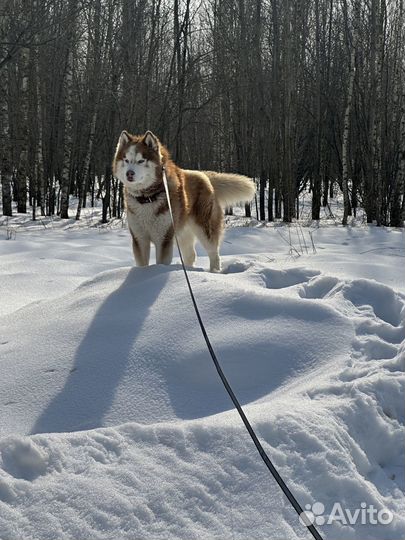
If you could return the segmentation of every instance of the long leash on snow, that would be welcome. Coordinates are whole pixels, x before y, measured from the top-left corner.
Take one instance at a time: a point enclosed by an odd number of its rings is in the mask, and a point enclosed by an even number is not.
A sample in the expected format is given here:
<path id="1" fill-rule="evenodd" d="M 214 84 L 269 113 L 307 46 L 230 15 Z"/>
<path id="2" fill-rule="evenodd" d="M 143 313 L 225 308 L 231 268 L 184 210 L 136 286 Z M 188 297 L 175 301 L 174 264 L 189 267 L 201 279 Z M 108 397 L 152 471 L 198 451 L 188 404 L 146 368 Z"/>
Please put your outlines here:
<path id="1" fill-rule="evenodd" d="M 208 336 L 197 305 L 183 258 L 176 233 L 169 192 L 165 168 L 166 167 L 162 166 L 163 181 L 167 199 L 175 239 L 188 288 L 201 331 L 216 369 L 223 384 L 242 420 L 260 456 L 281 489 L 301 519 L 300 521 L 304 524 L 315 540 L 324 540 L 315 527 L 306 516 L 305 512 L 280 475 L 264 449 L 243 410 L 226 377 L 220 365 Z"/>

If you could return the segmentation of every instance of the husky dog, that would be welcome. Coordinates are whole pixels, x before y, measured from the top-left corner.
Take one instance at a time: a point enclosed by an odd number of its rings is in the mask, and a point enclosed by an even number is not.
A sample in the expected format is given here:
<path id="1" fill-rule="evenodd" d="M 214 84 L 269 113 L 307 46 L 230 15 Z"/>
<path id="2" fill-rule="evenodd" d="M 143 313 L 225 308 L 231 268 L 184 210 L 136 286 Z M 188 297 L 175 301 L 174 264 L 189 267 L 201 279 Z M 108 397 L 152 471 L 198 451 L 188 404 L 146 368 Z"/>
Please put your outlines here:
<path id="1" fill-rule="evenodd" d="M 223 233 L 223 209 L 236 203 L 247 202 L 253 198 L 255 191 L 254 183 L 247 177 L 236 174 L 229 174 L 206 171 L 184 170 L 178 167 L 171 159 L 167 149 L 152 132 L 148 131 L 143 136 L 135 136 L 123 131 L 120 135 L 113 163 L 113 175 L 123 183 L 128 222 L 136 265 L 141 266 L 148 266 L 151 241 L 156 247 L 156 263 L 161 264 L 170 264 L 172 259 L 174 233 L 163 182 L 163 167 L 166 173 L 176 233 L 186 266 L 193 266 L 196 256 L 195 247 L 195 238 L 199 240 L 207 252 L 210 260 L 210 271 L 217 272 L 221 270 L 219 248 Z"/>

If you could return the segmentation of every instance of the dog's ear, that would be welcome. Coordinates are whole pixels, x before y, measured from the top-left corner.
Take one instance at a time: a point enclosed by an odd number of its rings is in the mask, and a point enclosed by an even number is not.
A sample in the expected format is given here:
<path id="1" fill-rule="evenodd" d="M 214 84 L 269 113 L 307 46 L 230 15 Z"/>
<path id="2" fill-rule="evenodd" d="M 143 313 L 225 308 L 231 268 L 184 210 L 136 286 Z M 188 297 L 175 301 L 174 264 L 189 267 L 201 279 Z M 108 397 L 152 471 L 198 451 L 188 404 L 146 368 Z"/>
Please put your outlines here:
<path id="1" fill-rule="evenodd" d="M 125 130 L 121 132 L 117 145 L 116 151 L 116 155 L 132 138 L 132 136 Z"/>
<path id="2" fill-rule="evenodd" d="M 144 136 L 142 140 L 143 143 L 150 148 L 157 152 L 159 151 L 159 141 L 157 137 L 150 131 L 147 131 Z"/>
<path id="3" fill-rule="evenodd" d="M 123 149 L 126 144 L 132 139 L 132 137 L 128 132 L 128 131 L 123 130 L 125 131 L 121 131 L 121 134 L 118 140 L 117 147 L 115 151 L 115 157 L 117 157 L 119 152 Z"/>

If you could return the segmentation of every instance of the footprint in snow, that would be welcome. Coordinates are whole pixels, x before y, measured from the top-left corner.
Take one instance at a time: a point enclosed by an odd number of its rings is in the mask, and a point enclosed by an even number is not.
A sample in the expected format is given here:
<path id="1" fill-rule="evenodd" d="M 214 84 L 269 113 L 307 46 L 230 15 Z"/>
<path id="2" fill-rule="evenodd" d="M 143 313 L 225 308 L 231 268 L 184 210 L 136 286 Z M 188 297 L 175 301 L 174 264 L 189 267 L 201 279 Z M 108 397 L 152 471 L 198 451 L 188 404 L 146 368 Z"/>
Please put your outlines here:
<path id="1" fill-rule="evenodd" d="M 377 360 L 384 359 L 391 359 L 395 357 L 398 351 L 396 346 L 385 341 L 376 336 L 371 336 L 360 339 L 357 338 L 354 342 L 353 346 L 355 350 L 359 351 L 362 355 L 369 359 Z"/>
<path id="2" fill-rule="evenodd" d="M 28 481 L 32 481 L 38 477 L 45 474 L 48 466 L 49 456 L 47 452 L 34 442 L 28 438 L 22 437 L 11 437 L 4 440 L 0 446 L 1 464 L 1 468 L 15 478 L 23 479 Z"/>
<path id="3" fill-rule="evenodd" d="M 345 284 L 342 289 L 342 293 L 345 299 L 349 301 L 358 308 L 366 306 L 370 306 L 376 318 L 394 327 L 403 326 L 403 321 L 405 313 L 404 304 L 404 300 L 391 288 L 375 281 L 364 279 L 358 279 Z"/>
<path id="4" fill-rule="evenodd" d="M 266 288 L 271 289 L 281 289 L 290 287 L 307 282 L 312 278 L 319 275 L 319 271 L 298 267 L 300 268 L 291 268 L 282 270 L 267 268 L 261 270 L 260 274 L 265 284 Z"/>
<path id="5" fill-rule="evenodd" d="M 321 299 L 327 297 L 335 288 L 339 283 L 339 279 L 335 277 L 329 276 L 322 276 L 322 275 L 309 280 L 307 283 L 304 283 L 299 291 L 299 295 L 303 298 L 312 299 Z"/>
<path id="6" fill-rule="evenodd" d="M 235 261 L 228 264 L 223 268 L 221 273 L 224 274 L 229 274 L 240 273 L 244 272 L 250 268 L 255 264 L 252 262 Z"/>

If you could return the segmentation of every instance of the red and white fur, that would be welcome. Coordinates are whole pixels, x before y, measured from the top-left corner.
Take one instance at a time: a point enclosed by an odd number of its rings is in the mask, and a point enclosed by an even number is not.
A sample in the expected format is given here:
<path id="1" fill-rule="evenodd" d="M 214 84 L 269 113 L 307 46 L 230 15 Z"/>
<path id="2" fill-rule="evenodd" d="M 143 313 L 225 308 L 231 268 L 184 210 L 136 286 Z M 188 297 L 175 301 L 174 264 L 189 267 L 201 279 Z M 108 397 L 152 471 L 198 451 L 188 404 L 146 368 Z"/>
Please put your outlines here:
<path id="1" fill-rule="evenodd" d="M 165 169 L 176 231 L 186 266 L 194 265 L 196 255 L 194 246 L 197 238 L 206 250 L 210 260 L 210 271 L 219 272 L 221 268 L 219 249 L 223 234 L 223 208 L 239 203 L 248 202 L 253 198 L 255 191 L 254 183 L 248 178 L 242 175 L 204 171 L 185 170 L 178 167 L 171 159 L 168 151 L 155 135 L 149 131 L 141 136 L 135 136 L 123 131 L 120 135 L 113 163 L 113 173 L 124 185 L 125 201 L 135 260 L 138 266 L 145 266 L 149 264 L 151 242 L 156 246 L 156 263 L 161 264 L 171 264 L 173 249 L 173 229 L 163 183 L 163 165 Z"/>

